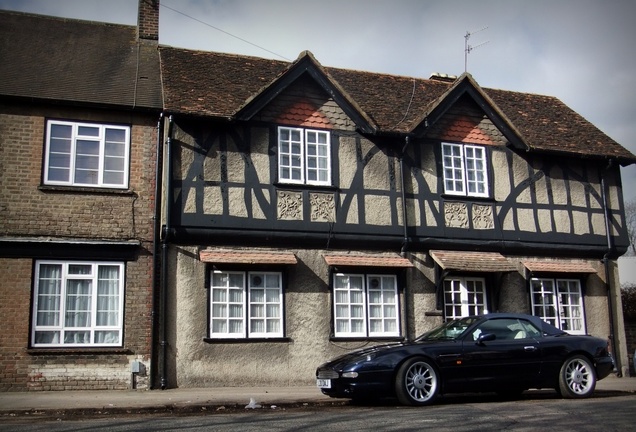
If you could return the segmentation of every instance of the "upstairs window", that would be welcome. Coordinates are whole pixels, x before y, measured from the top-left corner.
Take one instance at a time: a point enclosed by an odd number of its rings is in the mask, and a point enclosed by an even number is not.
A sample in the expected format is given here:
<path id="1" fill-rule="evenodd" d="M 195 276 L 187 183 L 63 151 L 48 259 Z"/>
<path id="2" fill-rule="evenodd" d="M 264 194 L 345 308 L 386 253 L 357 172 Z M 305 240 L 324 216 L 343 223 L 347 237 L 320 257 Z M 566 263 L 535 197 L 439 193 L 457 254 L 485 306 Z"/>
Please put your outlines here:
<path id="1" fill-rule="evenodd" d="M 330 133 L 323 131 L 299 128 L 278 127 L 278 171 L 279 181 L 285 183 L 320 185 L 331 185 Z"/>
<path id="2" fill-rule="evenodd" d="M 446 194 L 453 195 L 475 197 L 488 197 L 488 182 L 486 156 L 486 151 L 484 147 L 462 144 L 442 143 L 443 172 L 444 182 L 444 190 Z"/>
<path id="3" fill-rule="evenodd" d="M 113 188 L 127 188 L 129 177 L 130 127 L 121 126 L 61 121 L 49 121 L 47 125 L 46 142 L 46 150 L 44 172 L 44 185 L 54 185 Z"/>
<path id="4" fill-rule="evenodd" d="M 395 275 L 369 275 L 336 273 L 334 277 L 334 301 L 335 337 L 391 337 L 400 336 L 397 281 Z"/>
<path id="5" fill-rule="evenodd" d="M 32 343 L 34 347 L 84 346 L 122 346 L 124 267 L 124 263 L 110 262 L 83 262 L 39 261 L 36 265 L 33 310 Z"/>

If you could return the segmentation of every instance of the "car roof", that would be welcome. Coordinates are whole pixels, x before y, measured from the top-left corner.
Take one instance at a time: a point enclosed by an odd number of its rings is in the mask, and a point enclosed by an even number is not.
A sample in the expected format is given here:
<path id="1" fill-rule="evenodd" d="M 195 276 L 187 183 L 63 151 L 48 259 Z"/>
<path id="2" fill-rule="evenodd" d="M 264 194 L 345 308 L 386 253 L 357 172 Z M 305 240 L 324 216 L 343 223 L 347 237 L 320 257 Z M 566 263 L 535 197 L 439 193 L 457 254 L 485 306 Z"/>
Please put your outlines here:
<path id="1" fill-rule="evenodd" d="M 550 324 L 546 322 L 537 316 L 519 313 L 504 313 L 499 312 L 495 313 L 492 313 L 481 315 L 474 316 L 477 318 L 486 319 L 501 319 L 505 318 L 514 319 L 524 319 L 529 321 L 542 330 L 543 333 L 547 335 L 555 335 L 566 334 L 565 332 Z"/>

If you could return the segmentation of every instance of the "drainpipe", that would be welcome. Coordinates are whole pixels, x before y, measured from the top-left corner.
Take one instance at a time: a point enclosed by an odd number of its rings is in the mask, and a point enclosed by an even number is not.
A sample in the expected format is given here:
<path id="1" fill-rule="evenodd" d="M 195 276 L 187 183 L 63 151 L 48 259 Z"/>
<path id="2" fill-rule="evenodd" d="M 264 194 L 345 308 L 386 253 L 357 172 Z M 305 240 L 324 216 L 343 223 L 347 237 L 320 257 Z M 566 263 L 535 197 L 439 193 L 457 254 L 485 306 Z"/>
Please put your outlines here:
<path id="1" fill-rule="evenodd" d="M 172 157 L 172 139 L 173 119 L 171 114 L 168 119 L 167 148 L 166 156 L 167 160 L 166 179 L 166 214 L 161 246 L 162 250 L 161 259 L 162 263 L 161 268 L 161 290 L 160 313 L 161 340 L 160 345 L 161 349 L 160 360 L 160 369 L 161 375 L 160 382 L 162 391 L 167 387 L 166 365 L 167 349 L 167 341 L 166 316 L 168 263 L 168 248 L 171 238 L 171 210 L 173 198 L 172 179 L 173 164 Z"/>
<path id="2" fill-rule="evenodd" d="M 614 337 L 615 333 L 614 318 L 614 313 L 611 288 L 610 277 L 611 274 L 609 258 L 613 250 L 613 244 L 610 231 L 610 224 L 608 199 L 606 189 L 605 174 L 602 170 L 600 174 L 601 184 L 601 189 L 603 206 L 606 232 L 607 250 L 602 260 L 604 265 L 607 293 L 610 327 L 610 333 L 609 337 L 611 345 L 611 352 L 616 364 L 617 358 Z M 613 160 L 609 159 L 608 164 L 604 171 L 608 171 L 613 164 Z"/>
<path id="3" fill-rule="evenodd" d="M 403 218 L 403 241 L 401 249 L 401 256 L 405 257 L 408 247 L 409 240 L 408 233 L 407 210 L 406 198 L 405 193 L 405 178 L 406 176 L 404 170 L 404 156 L 406 149 L 410 142 L 410 137 L 407 135 L 405 138 L 405 143 L 402 149 L 400 156 L 401 185 L 402 204 Z"/>
<path id="4" fill-rule="evenodd" d="M 407 147 L 410 141 L 408 134 L 405 138 L 405 143 L 400 154 L 401 189 L 403 220 L 403 240 L 400 255 L 405 258 L 407 252 L 409 239 L 408 234 L 407 211 L 405 188 L 405 178 L 406 176 L 404 170 L 405 165 L 404 162 L 404 155 Z M 409 292 L 407 292 L 407 288 L 408 284 L 405 283 L 404 296 L 404 303 L 406 319 L 405 323 L 406 327 L 407 340 L 409 340 L 409 323 L 408 312 L 410 308 L 409 296 Z M 408 273 L 408 270 L 404 271 Z"/>
<path id="5" fill-rule="evenodd" d="M 156 300 L 158 293 L 159 273 L 160 269 L 159 248 L 160 229 L 161 219 L 162 172 L 163 138 L 163 121 L 164 113 L 162 112 L 159 117 L 157 128 L 158 132 L 156 154 L 155 191 L 155 201 L 153 231 L 153 260 L 152 283 L 152 290 L 151 327 L 151 346 L 149 374 L 150 378 L 150 389 L 154 388 L 155 377 L 156 346 L 157 338 L 156 331 L 157 313 L 156 308 L 158 303 Z"/>

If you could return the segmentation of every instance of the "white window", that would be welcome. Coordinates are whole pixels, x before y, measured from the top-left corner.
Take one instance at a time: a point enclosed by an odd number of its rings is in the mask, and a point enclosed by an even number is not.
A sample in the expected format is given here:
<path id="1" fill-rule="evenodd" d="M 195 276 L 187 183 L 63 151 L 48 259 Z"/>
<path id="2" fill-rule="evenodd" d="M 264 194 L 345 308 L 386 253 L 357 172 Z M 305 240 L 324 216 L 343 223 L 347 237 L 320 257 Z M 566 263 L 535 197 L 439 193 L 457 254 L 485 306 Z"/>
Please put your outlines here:
<path id="1" fill-rule="evenodd" d="M 485 280 L 481 278 L 460 277 L 462 278 L 446 278 L 444 281 L 444 301 L 445 315 L 446 319 L 452 319 L 488 313 L 487 306 L 487 301 L 485 285 Z"/>
<path id="2" fill-rule="evenodd" d="M 48 185 L 60 185 L 94 187 L 128 188 L 129 166 L 130 127 L 109 125 L 60 121 L 49 121 L 47 125 L 46 142 L 46 151 L 44 171 L 44 183 Z"/>
<path id="3" fill-rule="evenodd" d="M 229 272 L 213 271 L 211 275 L 210 314 L 210 338 L 260 338 L 283 337 L 283 311 L 282 274 L 277 272 Z"/>
<path id="4" fill-rule="evenodd" d="M 278 127 L 278 145 L 279 181 L 287 183 L 323 185 L 331 185 L 330 136 L 329 132 L 298 128 Z"/>
<path id="5" fill-rule="evenodd" d="M 334 303 L 335 337 L 378 337 L 399 336 L 398 295 L 396 277 L 392 275 L 365 275 L 336 273 L 334 277 Z"/>
<path id="6" fill-rule="evenodd" d="M 122 346 L 123 308 L 124 264 L 115 262 L 78 262 L 38 261 L 36 265 L 34 295 L 32 335 L 32 343 L 33 347 L 66 346 Z"/>
<path id="7" fill-rule="evenodd" d="M 532 313 L 547 322 L 571 334 L 585 334 L 585 325 L 583 305 L 583 297 L 579 280 L 561 279 L 532 278 L 531 283 L 531 293 Z"/>
<path id="8" fill-rule="evenodd" d="M 488 183 L 486 157 L 486 152 L 484 147 L 469 145 L 442 143 L 444 187 L 445 193 L 452 195 L 483 197 L 488 197 Z"/>

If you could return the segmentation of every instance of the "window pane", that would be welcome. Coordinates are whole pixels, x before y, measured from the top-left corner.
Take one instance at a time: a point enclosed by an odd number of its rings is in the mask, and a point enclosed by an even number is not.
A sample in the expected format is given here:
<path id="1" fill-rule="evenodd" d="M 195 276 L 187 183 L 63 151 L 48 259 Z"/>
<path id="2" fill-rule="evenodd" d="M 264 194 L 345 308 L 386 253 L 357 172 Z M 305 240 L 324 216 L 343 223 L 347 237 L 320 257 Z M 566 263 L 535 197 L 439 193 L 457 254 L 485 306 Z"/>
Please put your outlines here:
<path id="1" fill-rule="evenodd" d="M 105 137 L 106 142 L 115 143 L 125 143 L 126 141 L 126 131 L 122 129 L 118 129 L 106 128 Z"/>
<path id="2" fill-rule="evenodd" d="M 84 136 L 99 137 L 99 129 L 98 127 L 86 126 L 79 126 L 78 129 L 78 135 Z"/>

